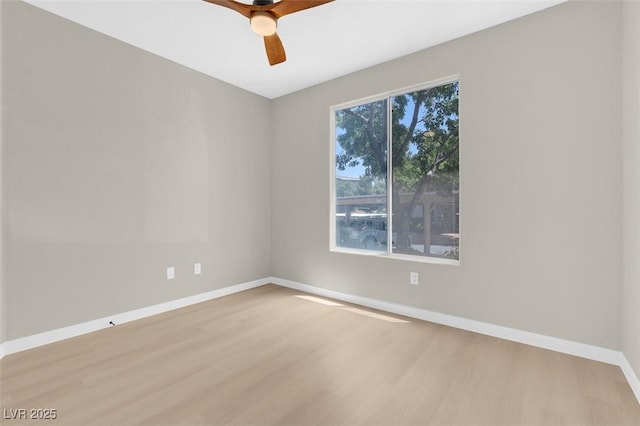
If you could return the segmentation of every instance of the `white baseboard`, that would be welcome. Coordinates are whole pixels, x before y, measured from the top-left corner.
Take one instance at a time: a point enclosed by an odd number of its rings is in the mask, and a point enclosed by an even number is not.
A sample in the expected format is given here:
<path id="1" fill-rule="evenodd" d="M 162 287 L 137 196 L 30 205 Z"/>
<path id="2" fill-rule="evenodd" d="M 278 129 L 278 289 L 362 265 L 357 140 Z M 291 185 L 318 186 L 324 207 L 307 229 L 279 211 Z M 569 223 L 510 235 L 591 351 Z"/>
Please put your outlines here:
<path id="1" fill-rule="evenodd" d="M 116 325 L 144 318 L 176 309 L 221 297 L 267 284 L 269 279 L 258 280 L 239 284 L 159 304 L 109 316 L 74 325 L 48 331 L 4 342 L 0 346 L 0 357 L 41 346 L 110 327 L 109 321 L 113 321 Z"/>
<path id="2" fill-rule="evenodd" d="M 120 324 L 148 317 L 154 315 L 272 283 L 280 286 L 356 304 L 392 313 L 504 339 L 619 366 L 640 404 L 640 380 L 622 352 L 548 336 L 477 321 L 417 308 L 335 291 L 275 277 L 269 277 L 215 290 L 139 309 L 33 335 L 0 343 L 0 357 L 110 327 L 109 321 Z"/>
<path id="3" fill-rule="evenodd" d="M 627 380 L 639 403 L 640 403 L 640 378 L 633 369 L 624 354 L 621 354 L 622 358 L 620 366 Z"/>
<path id="4" fill-rule="evenodd" d="M 384 311 L 478 333 L 571 355 L 619 366 L 624 374 L 640 404 L 640 380 L 622 352 L 567 340 L 510 328 L 412 307 L 339 292 L 296 282 L 275 277 L 270 277 L 270 282 L 285 287 L 364 306 Z"/>

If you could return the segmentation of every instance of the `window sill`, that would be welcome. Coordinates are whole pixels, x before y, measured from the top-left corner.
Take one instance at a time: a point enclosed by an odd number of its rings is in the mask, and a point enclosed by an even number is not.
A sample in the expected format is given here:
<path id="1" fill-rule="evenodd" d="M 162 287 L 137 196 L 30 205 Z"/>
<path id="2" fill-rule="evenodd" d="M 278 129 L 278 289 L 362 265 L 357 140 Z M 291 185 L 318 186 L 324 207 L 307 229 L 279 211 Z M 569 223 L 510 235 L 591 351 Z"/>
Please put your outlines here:
<path id="1" fill-rule="evenodd" d="M 455 259 L 451 259 L 432 257 L 427 257 L 399 254 L 366 250 L 344 248 L 338 247 L 330 247 L 330 252 L 346 254 L 352 254 L 364 256 L 377 257 L 386 259 L 406 261 L 412 262 L 434 264 L 456 266 L 460 265 L 460 261 Z"/>

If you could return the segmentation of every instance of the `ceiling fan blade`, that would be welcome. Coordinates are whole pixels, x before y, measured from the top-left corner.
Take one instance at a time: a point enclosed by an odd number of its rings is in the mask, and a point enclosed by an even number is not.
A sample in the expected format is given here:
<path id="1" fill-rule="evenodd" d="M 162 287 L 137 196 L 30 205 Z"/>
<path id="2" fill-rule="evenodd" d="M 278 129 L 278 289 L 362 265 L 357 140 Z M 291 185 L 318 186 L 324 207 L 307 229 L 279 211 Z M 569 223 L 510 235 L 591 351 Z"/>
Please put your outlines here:
<path id="1" fill-rule="evenodd" d="M 282 1 L 273 4 L 272 6 L 268 7 L 269 12 L 271 12 L 277 18 L 296 12 L 325 4 L 335 0 L 280 0 Z"/>
<path id="2" fill-rule="evenodd" d="M 286 56 L 284 48 L 282 43 L 277 33 L 272 34 L 274 35 L 264 37 L 264 42 L 267 55 L 270 65 L 273 66 L 280 63 L 286 61 Z"/>
<path id="3" fill-rule="evenodd" d="M 232 0 L 204 0 L 204 1 L 231 9 L 238 12 L 244 16 L 250 18 L 252 12 L 257 9 L 251 5 L 246 4 L 242 3 Z"/>

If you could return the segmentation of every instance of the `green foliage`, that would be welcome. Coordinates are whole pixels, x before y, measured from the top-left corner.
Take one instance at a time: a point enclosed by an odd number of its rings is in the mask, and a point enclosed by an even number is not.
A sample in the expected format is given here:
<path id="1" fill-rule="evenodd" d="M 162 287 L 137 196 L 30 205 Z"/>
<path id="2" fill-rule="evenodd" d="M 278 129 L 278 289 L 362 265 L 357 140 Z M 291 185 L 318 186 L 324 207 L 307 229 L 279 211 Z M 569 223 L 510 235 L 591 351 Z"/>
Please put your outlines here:
<path id="1" fill-rule="evenodd" d="M 393 97 L 392 144 L 393 173 L 395 191 L 417 191 L 419 183 L 428 175 L 428 186 L 422 190 L 436 190 L 443 187 L 458 187 L 458 176 L 459 158 L 458 154 L 459 136 L 458 95 L 458 82 Z"/>
<path id="2" fill-rule="evenodd" d="M 392 151 L 392 165 L 395 190 L 414 191 L 425 176 L 430 176 L 430 186 L 436 188 L 444 185 L 449 187 L 458 185 L 458 154 L 459 132 L 458 105 L 458 82 L 392 97 L 391 141 Z M 336 155 L 336 164 L 339 170 L 360 165 L 364 167 L 364 177 L 372 177 L 386 180 L 387 166 L 387 110 L 386 99 L 341 110 L 336 113 L 337 142 L 343 151 Z"/>
<path id="3" fill-rule="evenodd" d="M 382 179 L 376 178 L 372 176 L 364 176 L 357 180 L 343 180 L 338 178 L 336 181 L 336 196 L 341 197 L 358 196 L 371 195 L 386 194 L 386 182 Z"/>
<path id="4" fill-rule="evenodd" d="M 337 135 L 337 141 L 344 153 L 336 155 L 336 164 L 339 170 L 344 170 L 348 167 L 354 167 L 360 165 L 366 167 L 364 176 L 368 176 L 386 179 L 387 167 L 386 155 L 387 151 L 387 138 L 386 134 L 387 122 L 387 112 L 386 99 L 338 111 L 336 115 L 336 128 L 343 131 Z"/>

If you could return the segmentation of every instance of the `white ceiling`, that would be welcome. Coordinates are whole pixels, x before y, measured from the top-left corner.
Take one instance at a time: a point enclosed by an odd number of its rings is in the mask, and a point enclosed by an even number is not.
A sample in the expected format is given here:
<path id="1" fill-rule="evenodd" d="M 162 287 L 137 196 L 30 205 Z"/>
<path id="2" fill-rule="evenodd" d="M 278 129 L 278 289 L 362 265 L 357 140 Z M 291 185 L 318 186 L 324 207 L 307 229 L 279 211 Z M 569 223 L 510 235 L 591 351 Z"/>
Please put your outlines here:
<path id="1" fill-rule="evenodd" d="M 268 98 L 274 98 L 289 93 L 487 28 L 560 3 L 565 0 L 340 0 L 283 17 L 279 22 L 278 30 L 287 54 L 287 62 L 272 67 L 268 65 L 262 39 L 251 31 L 248 20 L 237 12 L 198 0 L 25 0 L 31 4 L 105 34 L 183 65 Z"/>

